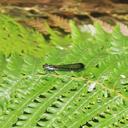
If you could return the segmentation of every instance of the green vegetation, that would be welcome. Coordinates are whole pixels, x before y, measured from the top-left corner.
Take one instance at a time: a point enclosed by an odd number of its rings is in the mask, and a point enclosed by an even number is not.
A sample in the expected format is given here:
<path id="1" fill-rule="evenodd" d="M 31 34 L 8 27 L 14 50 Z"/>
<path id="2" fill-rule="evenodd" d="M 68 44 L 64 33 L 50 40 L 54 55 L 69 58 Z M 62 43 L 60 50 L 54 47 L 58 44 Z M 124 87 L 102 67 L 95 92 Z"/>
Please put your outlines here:
<path id="1" fill-rule="evenodd" d="M 97 24 L 95 24 L 96 34 L 94 35 L 88 32 L 81 32 L 72 21 L 71 25 L 72 33 L 64 37 L 49 28 L 48 29 L 51 36 L 48 44 L 41 34 L 32 30 L 26 29 L 7 16 L 0 15 L 0 128 L 7 128 L 17 127 L 28 128 L 35 128 L 39 127 L 50 128 L 79 128 L 83 126 L 83 128 L 91 127 L 96 128 L 128 128 L 128 69 L 127 71 L 128 63 L 128 37 L 124 36 L 120 31 L 119 26 L 116 26 L 111 34 L 106 32 Z M 85 70 L 78 72 L 47 72 L 43 70 L 42 65 L 46 63 L 51 64 L 61 64 L 74 63 L 77 62 L 83 62 L 86 66 Z"/>

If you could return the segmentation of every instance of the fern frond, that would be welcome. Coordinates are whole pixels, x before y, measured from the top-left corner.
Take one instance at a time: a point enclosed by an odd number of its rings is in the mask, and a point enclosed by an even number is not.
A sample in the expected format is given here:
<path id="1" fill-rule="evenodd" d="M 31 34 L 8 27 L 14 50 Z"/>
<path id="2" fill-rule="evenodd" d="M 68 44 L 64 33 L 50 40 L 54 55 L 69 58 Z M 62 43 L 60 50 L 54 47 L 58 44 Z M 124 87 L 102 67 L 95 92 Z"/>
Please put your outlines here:
<path id="1" fill-rule="evenodd" d="M 28 30 L 23 27 L 17 23 L 9 17 L 5 16 L 1 14 L 0 15 L 0 37 L 1 35 L 0 42 L 0 52 L 5 53 L 7 55 L 9 55 L 11 53 L 26 53 L 32 55 L 37 54 L 34 56 L 41 56 L 45 54 L 47 46 L 45 43 L 46 42 L 41 34 L 32 30 Z"/>
<path id="2" fill-rule="evenodd" d="M 6 45 L 1 42 L 0 55 L 0 124 L 1 128 L 19 127 L 26 128 L 26 127 L 33 128 L 43 127 L 46 128 L 74 128 L 87 127 L 104 128 L 108 127 L 112 128 L 123 127 L 127 127 L 128 121 L 128 85 L 128 69 L 127 71 L 128 64 L 127 49 L 128 45 L 127 41 L 127 37 L 121 34 L 118 26 L 115 26 L 114 31 L 110 33 L 105 32 L 99 24 L 95 24 L 96 33 L 93 35 L 88 32 L 83 32 L 76 26 L 74 22 L 70 22 L 72 33 L 63 39 L 58 33 L 49 28 L 49 32 L 51 36 L 50 40 L 56 47 L 50 47 L 46 53 L 47 57 L 42 55 L 45 46 L 43 42 L 45 42 L 40 34 L 30 30 L 23 29 L 19 24 L 15 23 L 12 19 L 2 15 L 3 20 L 7 21 L 6 31 L 3 29 L 0 30 L 2 37 L 0 40 L 7 44 Z M 85 70 L 78 72 L 63 72 L 59 71 L 53 72 L 46 72 L 41 66 L 46 63 L 51 64 L 61 64 L 74 63 L 79 62 L 85 64 Z M 60 43 L 61 39 L 64 42 L 69 41 L 70 48 L 66 47 Z M 22 34 L 21 43 L 17 37 L 17 34 L 20 30 Z M 11 35 L 8 40 L 5 38 L 7 34 L 7 29 Z M 56 48 L 58 45 L 64 48 L 63 50 Z M 15 26 L 11 33 L 12 25 L 12 21 Z M 36 38 L 37 44 L 31 44 Z M 29 37 L 30 33 L 32 34 L 31 38 Z M 22 50 L 26 50 L 25 51 L 23 55 Z M 37 46 L 41 47 L 38 50 Z M 10 38 L 10 44 L 8 41 Z M 16 42 L 13 42 L 15 38 Z M 11 46 L 6 48 L 5 46 Z"/>
<path id="3" fill-rule="evenodd" d="M 70 32 L 71 31 L 70 28 L 68 20 L 62 17 L 56 15 L 48 14 L 51 21 L 51 24 L 56 27 L 60 27 L 61 28 L 65 30 L 63 31 Z"/>

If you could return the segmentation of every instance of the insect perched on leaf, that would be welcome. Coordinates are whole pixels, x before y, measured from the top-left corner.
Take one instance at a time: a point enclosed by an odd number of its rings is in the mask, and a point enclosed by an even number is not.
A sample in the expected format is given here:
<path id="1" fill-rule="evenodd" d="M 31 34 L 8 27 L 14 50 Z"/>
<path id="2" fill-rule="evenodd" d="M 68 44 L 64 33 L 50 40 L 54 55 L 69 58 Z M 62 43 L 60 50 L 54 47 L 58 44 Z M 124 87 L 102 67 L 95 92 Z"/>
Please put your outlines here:
<path id="1" fill-rule="evenodd" d="M 82 63 L 73 63 L 75 64 L 70 64 L 60 65 L 56 65 L 44 64 L 43 66 L 44 70 L 49 71 L 79 71 L 83 69 L 84 69 L 85 65 Z"/>

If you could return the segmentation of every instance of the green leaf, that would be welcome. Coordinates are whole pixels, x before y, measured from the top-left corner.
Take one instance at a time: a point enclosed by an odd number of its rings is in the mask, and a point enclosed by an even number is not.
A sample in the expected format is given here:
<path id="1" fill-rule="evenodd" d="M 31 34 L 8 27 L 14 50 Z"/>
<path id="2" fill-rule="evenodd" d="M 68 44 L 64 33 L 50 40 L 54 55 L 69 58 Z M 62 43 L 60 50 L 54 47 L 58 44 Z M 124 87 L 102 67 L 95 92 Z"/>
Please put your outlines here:
<path id="1" fill-rule="evenodd" d="M 0 52 L 5 53 L 3 54 L 9 55 L 11 53 L 18 53 L 22 54 L 23 53 L 31 55 L 34 55 L 40 57 L 45 55 L 47 47 L 46 42 L 41 34 L 32 30 L 30 30 L 26 29 L 17 23 L 12 19 L 11 18 L 4 15 L 0 14 Z"/>
<path id="2" fill-rule="evenodd" d="M 127 49 L 128 45 L 126 36 L 123 36 L 117 26 L 115 26 L 114 31 L 110 33 L 105 32 L 99 24 L 95 24 L 96 33 L 93 35 L 88 32 L 83 32 L 77 27 L 73 21 L 70 22 L 72 32 L 65 39 L 64 37 L 62 42 L 71 41 L 67 47 L 59 43 L 62 37 L 49 28 L 49 34 L 51 35 L 50 44 L 45 45 L 46 40 L 44 40 L 43 36 L 33 30 L 25 29 L 8 16 L 0 15 L 0 22 L 1 26 L 0 31 L 0 100 L 0 124 L 1 128 L 10 128 L 14 127 L 31 128 L 39 127 L 50 128 L 81 128 L 79 127 L 108 128 L 127 127 L 128 121 L 128 69 L 127 71 L 128 64 Z M 78 62 L 85 64 L 85 69 L 78 72 L 71 72 L 69 71 L 65 72 L 61 71 L 51 72 L 44 71 L 42 65 L 46 63 L 55 65 L 58 64 L 79 63 Z M 64 49 L 58 49 L 58 46 L 64 47 Z M 8 34 L 12 36 L 7 37 Z M 16 36 L 20 34 L 23 36 Z"/>

